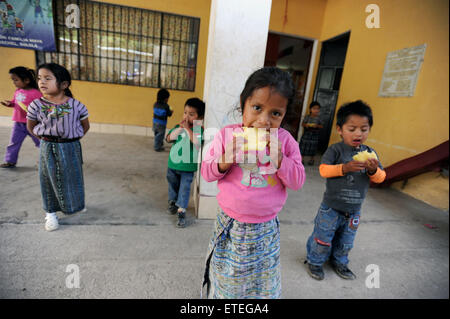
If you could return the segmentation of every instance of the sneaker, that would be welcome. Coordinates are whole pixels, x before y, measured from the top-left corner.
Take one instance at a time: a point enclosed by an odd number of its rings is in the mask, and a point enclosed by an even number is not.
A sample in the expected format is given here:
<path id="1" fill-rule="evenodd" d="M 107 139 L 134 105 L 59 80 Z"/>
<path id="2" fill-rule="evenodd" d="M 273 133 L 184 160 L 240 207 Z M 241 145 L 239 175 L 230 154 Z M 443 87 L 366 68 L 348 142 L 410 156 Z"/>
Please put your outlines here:
<path id="1" fill-rule="evenodd" d="M 324 279 L 324 275 L 323 268 L 322 266 L 313 265 L 305 261 L 305 264 L 307 264 L 307 270 L 311 277 L 317 280 L 322 280 Z"/>
<path id="2" fill-rule="evenodd" d="M 169 203 L 168 212 L 172 215 L 176 214 L 178 210 L 178 207 L 176 206 L 174 201 L 169 201 Z"/>
<path id="3" fill-rule="evenodd" d="M 0 166 L 2 168 L 13 168 L 17 165 L 14 163 L 10 163 L 6 162 L 2 164 Z"/>
<path id="4" fill-rule="evenodd" d="M 45 230 L 50 231 L 52 231 L 58 229 L 59 225 L 56 213 L 46 213 L 45 221 L 46 219 L 45 226 Z"/>
<path id="5" fill-rule="evenodd" d="M 345 265 L 334 263 L 332 261 L 331 265 L 332 267 L 335 271 L 341 278 L 351 280 L 356 279 L 356 275 Z"/>
<path id="6" fill-rule="evenodd" d="M 185 212 L 178 212 L 178 218 L 177 227 L 182 228 L 184 228 L 186 224 L 185 219 Z"/>

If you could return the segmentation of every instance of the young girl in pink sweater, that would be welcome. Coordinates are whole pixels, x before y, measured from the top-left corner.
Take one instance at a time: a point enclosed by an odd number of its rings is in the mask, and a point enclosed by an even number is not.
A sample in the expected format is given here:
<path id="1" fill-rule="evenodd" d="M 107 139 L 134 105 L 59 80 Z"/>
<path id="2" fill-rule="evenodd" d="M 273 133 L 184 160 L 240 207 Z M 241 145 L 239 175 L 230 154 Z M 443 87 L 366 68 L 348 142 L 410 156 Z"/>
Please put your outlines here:
<path id="1" fill-rule="evenodd" d="M 289 132 L 280 127 L 285 116 L 290 110 L 295 90 L 289 74 L 275 67 L 267 67 L 258 70 L 249 77 L 240 96 L 240 106 L 243 118 L 242 123 L 226 126 L 216 135 L 202 162 L 201 173 L 204 179 L 209 182 L 218 181 L 219 192 L 217 198 L 220 209 L 218 213 L 213 236 L 210 243 L 206 261 L 205 278 L 203 285 L 207 284 L 208 298 L 281 298 L 280 251 L 280 234 L 278 216 L 287 198 L 287 187 L 298 191 L 304 183 L 305 175 L 298 144 Z M 251 145 L 250 136 L 244 132 L 251 132 L 257 128 L 256 136 L 258 141 Z"/>

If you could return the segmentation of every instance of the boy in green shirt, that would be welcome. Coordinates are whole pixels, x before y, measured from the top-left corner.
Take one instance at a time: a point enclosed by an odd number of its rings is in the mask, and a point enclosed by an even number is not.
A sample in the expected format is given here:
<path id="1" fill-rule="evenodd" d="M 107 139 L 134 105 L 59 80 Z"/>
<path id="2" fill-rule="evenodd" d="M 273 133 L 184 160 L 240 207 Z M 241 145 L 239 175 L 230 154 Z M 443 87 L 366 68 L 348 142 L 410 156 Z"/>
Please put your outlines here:
<path id="1" fill-rule="evenodd" d="M 202 141 L 203 128 L 199 123 L 203 118 L 205 110 L 205 103 L 201 100 L 197 98 L 191 98 L 186 101 L 184 109 L 184 114 L 181 122 L 169 131 L 165 141 L 175 143 L 172 147 L 170 151 L 168 162 L 167 178 L 169 186 L 169 212 L 172 214 L 178 213 L 178 227 L 185 227 L 185 215 L 189 200 L 191 184 L 193 179 L 194 173 L 197 169 L 198 165 L 198 154 Z"/>

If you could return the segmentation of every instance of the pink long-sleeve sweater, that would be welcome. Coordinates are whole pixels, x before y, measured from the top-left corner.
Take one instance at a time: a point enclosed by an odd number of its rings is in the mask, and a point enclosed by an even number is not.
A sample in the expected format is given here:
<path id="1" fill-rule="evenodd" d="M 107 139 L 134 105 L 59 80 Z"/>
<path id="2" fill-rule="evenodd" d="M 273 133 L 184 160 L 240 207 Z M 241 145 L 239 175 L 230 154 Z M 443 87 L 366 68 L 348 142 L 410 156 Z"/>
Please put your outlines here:
<path id="1" fill-rule="evenodd" d="M 224 173 L 219 173 L 218 163 L 225 150 L 225 146 L 233 137 L 233 132 L 242 132 L 242 124 L 233 124 L 223 128 L 216 135 L 204 157 L 201 167 L 201 174 L 207 182 L 218 181 L 219 192 L 217 196 L 218 204 L 227 215 L 241 222 L 254 223 L 266 222 L 274 218 L 281 210 L 287 198 L 287 187 L 297 191 L 303 186 L 305 179 L 305 172 L 302 162 L 298 144 L 288 131 L 278 128 L 278 137 L 283 155 L 280 168 L 273 174 L 261 174 L 262 170 L 251 166 L 234 163 L 229 170 Z"/>

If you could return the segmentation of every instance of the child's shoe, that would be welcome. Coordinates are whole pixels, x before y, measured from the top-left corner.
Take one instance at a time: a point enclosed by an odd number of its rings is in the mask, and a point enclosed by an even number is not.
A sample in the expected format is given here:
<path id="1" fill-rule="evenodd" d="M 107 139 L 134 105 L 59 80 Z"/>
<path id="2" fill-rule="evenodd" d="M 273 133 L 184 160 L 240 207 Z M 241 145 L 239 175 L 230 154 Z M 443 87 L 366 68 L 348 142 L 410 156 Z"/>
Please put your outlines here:
<path id="1" fill-rule="evenodd" d="M 175 201 L 169 200 L 168 212 L 173 215 L 177 213 L 178 209 L 179 208 L 175 205 Z"/>
<path id="2" fill-rule="evenodd" d="M 324 267 L 320 266 L 313 265 L 305 261 L 306 267 L 307 265 L 307 270 L 311 277 L 317 280 L 322 280 L 324 279 L 324 275 L 323 268 Z"/>
<path id="3" fill-rule="evenodd" d="M 17 165 L 14 163 L 4 162 L 6 163 L 1 164 L 0 167 L 3 168 L 13 168 Z"/>
<path id="4" fill-rule="evenodd" d="M 351 280 L 356 279 L 356 275 L 345 265 L 339 264 L 332 262 L 331 261 L 331 265 L 332 267 L 335 271 L 341 278 Z"/>
<path id="5" fill-rule="evenodd" d="M 45 221 L 46 220 L 45 226 L 45 230 L 50 231 L 52 231 L 58 229 L 59 225 L 56 213 L 46 213 Z"/>
<path id="6" fill-rule="evenodd" d="M 181 213 L 179 210 L 178 214 L 178 218 L 177 227 L 182 228 L 184 228 L 186 224 L 185 219 L 185 211 L 181 211 Z"/>

